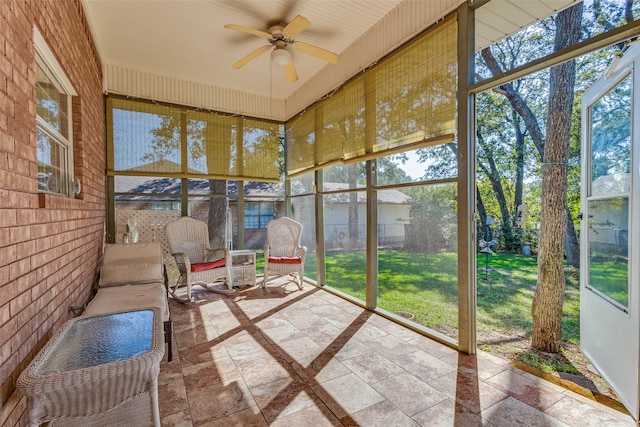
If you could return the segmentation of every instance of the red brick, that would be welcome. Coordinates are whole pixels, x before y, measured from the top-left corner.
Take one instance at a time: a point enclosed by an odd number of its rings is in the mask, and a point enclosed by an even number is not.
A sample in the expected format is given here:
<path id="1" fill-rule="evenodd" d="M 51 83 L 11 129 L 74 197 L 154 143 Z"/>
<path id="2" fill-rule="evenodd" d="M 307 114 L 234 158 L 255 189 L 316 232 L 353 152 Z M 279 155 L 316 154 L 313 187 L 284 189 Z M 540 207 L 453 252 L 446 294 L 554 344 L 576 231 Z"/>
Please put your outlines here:
<path id="1" fill-rule="evenodd" d="M 0 132 L 0 151 L 5 151 L 3 152 L 11 153 L 15 152 L 16 146 L 15 142 L 15 138 L 5 133 Z"/>
<path id="2" fill-rule="evenodd" d="M 0 112 L 0 130 L 7 131 L 8 129 L 8 117 L 6 113 Z"/>
<path id="3" fill-rule="evenodd" d="M 31 298 L 31 294 L 28 290 L 18 295 L 9 302 L 9 310 L 12 317 L 23 311 L 28 308 L 32 300 Z M 30 318 L 30 313 L 28 313 Z"/>
<path id="4" fill-rule="evenodd" d="M 7 342 L 11 336 L 13 336 L 17 331 L 17 321 L 11 317 L 10 319 L 0 325 L 0 347 L 3 347 L 3 344 Z M 0 307 L 5 313 L 10 311 L 8 305 L 8 304 Z M 5 362 L 2 360 L 0 364 L 1 365 Z"/>
<path id="5" fill-rule="evenodd" d="M 22 276 L 31 271 L 31 265 L 30 258 L 23 258 L 15 262 L 10 264 L 9 276 L 9 280 L 12 281 L 19 279 Z"/>
<path id="6" fill-rule="evenodd" d="M 4 227 L 15 226 L 17 223 L 17 214 L 15 209 L 0 209 L 0 227 Z"/>

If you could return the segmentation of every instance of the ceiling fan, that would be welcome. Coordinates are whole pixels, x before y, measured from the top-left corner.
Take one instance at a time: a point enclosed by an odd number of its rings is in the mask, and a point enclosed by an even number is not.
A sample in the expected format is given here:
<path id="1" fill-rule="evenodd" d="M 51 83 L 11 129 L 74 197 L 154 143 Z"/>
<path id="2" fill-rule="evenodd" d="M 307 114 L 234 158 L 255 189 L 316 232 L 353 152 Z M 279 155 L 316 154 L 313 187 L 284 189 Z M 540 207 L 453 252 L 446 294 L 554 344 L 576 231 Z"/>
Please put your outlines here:
<path id="1" fill-rule="evenodd" d="M 278 23 L 270 26 L 267 32 L 233 24 L 226 24 L 224 28 L 230 29 L 266 38 L 269 44 L 260 47 L 242 58 L 233 64 L 233 68 L 238 69 L 242 67 L 267 51 L 271 50 L 271 61 L 277 65 L 282 66 L 286 77 L 289 82 L 295 82 L 298 78 L 294 63 L 287 46 L 291 46 L 300 51 L 333 64 L 337 63 L 338 59 L 338 55 L 322 48 L 295 40 L 295 36 L 311 25 L 311 22 L 302 16 L 298 15 L 289 24 Z"/>

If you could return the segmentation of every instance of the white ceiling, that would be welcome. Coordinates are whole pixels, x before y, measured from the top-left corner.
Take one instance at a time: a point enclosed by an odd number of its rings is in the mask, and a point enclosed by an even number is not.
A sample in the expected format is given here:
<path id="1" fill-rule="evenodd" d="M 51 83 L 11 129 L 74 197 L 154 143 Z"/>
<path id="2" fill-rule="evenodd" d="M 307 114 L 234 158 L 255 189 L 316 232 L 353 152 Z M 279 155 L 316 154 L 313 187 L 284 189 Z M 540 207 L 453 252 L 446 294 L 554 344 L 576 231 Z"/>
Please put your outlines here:
<path id="1" fill-rule="evenodd" d="M 205 88 L 223 88 L 229 98 L 245 96 L 247 105 L 260 99 L 280 100 L 283 104 L 293 98 L 300 98 L 281 112 L 274 112 L 270 118 L 283 119 L 334 88 L 438 20 L 466 0 L 82 0 L 104 70 L 132 71 L 137 76 L 155 76 L 197 84 L 200 92 Z M 291 49 L 299 79 L 294 84 L 287 81 L 281 68 L 271 63 L 267 52 L 239 70 L 231 68 L 234 62 L 266 43 L 263 38 L 226 29 L 223 25 L 231 23 L 264 31 L 274 22 L 288 22 L 299 14 L 311 21 L 311 25 L 297 36 L 296 40 L 322 47 L 341 55 L 338 64 L 333 65 Z M 577 0 L 494 0 L 478 10 L 477 43 L 483 46 L 536 20 L 547 16 Z M 189 104 L 198 102 L 158 95 L 147 89 L 132 91 L 131 95 Z M 215 102 L 204 102 L 199 106 L 262 116 L 270 115 L 231 106 L 226 108 Z M 105 82 L 105 91 L 123 92 L 128 90 L 110 88 Z"/>
<path id="2" fill-rule="evenodd" d="M 268 43 L 263 38 L 226 29 L 224 24 L 236 24 L 260 30 L 267 31 L 270 23 L 279 21 L 287 23 L 297 15 L 302 15 L 311 21 L 311 26 L 297 36 L 297 40 L 316 45 L 339 54 L 404 0 L 365 1 L 321 0 L 252 0 L 204 0 L 143 1 L 85 0 L 86 9 L 103 63 L 180 78 L 186 80 L 279 98 L 286 98 L 328 63 L 291 49 L 299 79 L 295 84 L 287 82 L 281 69 L 271 65 L 267 52 L 239 70 L 231 68 L 233 63 L 250 52 Z"/>

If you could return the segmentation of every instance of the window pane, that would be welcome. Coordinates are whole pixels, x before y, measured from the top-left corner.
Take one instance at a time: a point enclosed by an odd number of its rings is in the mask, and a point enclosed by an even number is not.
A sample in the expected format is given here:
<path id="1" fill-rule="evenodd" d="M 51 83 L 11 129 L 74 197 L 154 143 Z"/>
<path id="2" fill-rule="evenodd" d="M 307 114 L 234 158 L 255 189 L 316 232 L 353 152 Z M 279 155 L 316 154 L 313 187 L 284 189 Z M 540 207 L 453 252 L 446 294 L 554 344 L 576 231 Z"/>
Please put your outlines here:
<path id="1" fill-rule="evenodd" d="M 337 164 L 324 169 L 323 172 L 323 191 L 345 190 L 351 188 L 363 188 L 366 184 L 366 162 L 358 162 L 346 165 L 342 164 Z"/>
<path id="2" fill-rule="evenodd" d="M 229 177 L 252 179 L 277 180 L 280 176 L 280 163 L 282 156 L 280 137 L 282 125 L 273 122 L 192 110 L 186 107 L 141 101 L 128 100 L 117 97 L 107 97 L 107 172 L 130 171 L 152 174 L 179 174 L 197 178 L 206 175 L 215 179 L 225 179 Z"/>
<path id="3" fill-rule="evenodd" d="M 402 153 L 378 158 L 376 161 L 377 171 L 377 185 L 389 185 L 420 181 L 454 178 L 457 176 L 457 160 L 455 152 L 451 149 L 449 144 L 430 146 L 408 151 Z"/>
<path id="4" fill-rule="evenodd" d="M 410 196 L 410 206 L 378 203 L 378 307 L 401 316 L 449 336 L 457 339 L 458 312 L 457 239 L 456 184 L 414 187 L 404 190 Z"/>
<path id="5" fill-rule="evenodd" d="M 482 50 L 490 47 L 494 57 L 498 60 L 503 71 L 508 71 L 537 60 L 553 52 L 556 27 L 556 14 L 548 17 L 555 9 L 541 2 L 539 9 L 528 7 L 531 3 L 526 1 L 512 2 L 507 6 L 523 9 L 512 12 L 514 16 L 529 20 L 530 25 L 523 21 L 517 24 L 507 18 L 509 12 L 505 7 L 505 2 L 501 0 L 490 0 L 475 11 L 476 29 L 476 80 L 481 81 L 490 78 L 492 74 L 485 65 L 481 55 Z M 591 0 L 583 0 L 582 29 L 578 42 L 582 42 L 588 39 L 613 30 L 638 19 L 640 15 L 640 3 L 636 1 L 616 0 L 595 1 Z M 620 51 L 618 46 L 612 46 L 606 49 L 611 52 L 611 56 L 607 55 L 590 56 L 590 69 L 597 69 L 596 62 L 609 60 Z M 574 6 L 581 2 L 564 2 L 568 6 Z"/>
<path id="6" fill-rule="evenodd" d="M 326 284 L 334 288 L 364 301 L 366 297 L 366 203 L 366 192 L 350 192 L 326 195 L 323 197 L 324 209 L 324 225 L 326 276 Z"/>
<path id="7" fill-rule="evenodd" d="M 41 130 L 37 128 L 37 146 L 38 168 L 38 187 L 39 191 L 68 195 L 69 179 L 67 172 L 68 168 L 68 148 Z"/>
<path id="8" fill-rule="evenodd" d="M 591 107 L 591 181 L 591 195 L 595 196 L 619 194 L 629 192 L 630 188 L 629 178 L 631 159 L 631 76 L 629 75 Z"/>
<path id="9" fill-rule="evenodd" d="M 275 218 L 275 202 L 253 202 L 249 201 L 245 203 L 245 229 L 266 229 L 267 223 Z"/>
<path id="10" fill-rule="evenodd" d="M 233 202 L 226 197 L 194 197 L 190 196 L 188 199 L 188 216 L 206 223 L 209 229 L 210 241 L 211 247 L 217 248 L 224 247 L 228 247 L 231 232 L 228 226 L 227 218 L 229 214 L 230 203 L 237 204 L 235 200 Z"/>
<path id="11" fill-rule="evenodd" d="M 202 194 L 207 195 L 211 194 L 211 190 L 208 179 L 196 179 L 188 178 L 188 194 Z"/>
<path id="12" fill-rule="evenodd" d="M 315 171 L 310 173 L 304 174 L 291 179 L 291 191 L 292 195 L 312 194 L 315 183 Z"/>
<path id="13" fill-rule="evenodd" d="M 114 164 L 113 169 L 117 171 L 132 171 L 146 173 L 182 173 L 180 149 L 180 120 L 176 116 L 143 111 L 136 111 L 113 108 L 111 112 L 113 120 L 113 142 Z M 141 108 L 148 107 L 142 103 Z M 149 110 L 155 107 L 150 105 Z"/>
<path id="14" fill-rule="evenodd" d="M 628 236 L 629 220 L 629 197 L 619 197 L 610 199 L 593 201 L 588 201 L 589 223 L 589 280 L 588 287 L 618 303 L 624 308 L 628 308 L 629 290 L 628 260 L 629 244 Z"/>
<path id="15" fill-rule="evenodd" d="M 155 177 L 125 176 L 114 176 L 114 189 L 115 193 L 173 194 L 180 194 L 182 189 L 181 180 L 177 178 Z M 137 200 L 144 204 L 149 200 L 149 196 L 124 196 L 119 200 Z"/>
<path id="16" fill-rule="evenodd" d="M 377 196 L 378 238 L 380 245 L 389 247 L 404 246 L 406 239 L 406 229 L 411 219 L 412 198 L 406 194 L 410 189 L 399 190 L 393 189 L 377 191 Z"/>
<path id="17" fill-rule="evenodd" d="M 301 239 L 301 244 L 307 248 L 307 255 L 305 260 L 304 271 L 306 277 L 317 280 L 316 250 L 315 205 L 315 197 L 312 195 L 309 196 L 297 197 L 291 199 L 292 219 L 301 223 L 303 227 L 303 231 Z"/>
<path id="18" fill-rule="evenodd" d="M 336 161 L 368 158 L 372 155 L 381 155 L 388 150 L 396 150 L 406 145 L 437 138 L 450 139 L 456 130 L 456 67 L 457 19 L 451 14 L 402 47 L 360 75 L 355 77 L 327 97 L 311 106 L 287 122 L 287 173 L 292 174 L 328 165 Z"/>
<path id="19" fill-rule="evenodd" d="M 249 181 L 244 181 L 244 194 L 250 196 L 285 196 L 284 184 L 282 183 L 263 182 Z"/>
<path id="20" fill-rule="evenodd" d="M 50 73 L 37 60 L 36 73 L 36 105 L 37 115 L 43 119 L 54 129 L 65 138 L 69 138 L 68 119 L 67 111 L 68 107 L 68 95 L 59 91 L 50 77 Z"/>
<path id="21" fill-rule="evenodd" d="M 181 201 L 179 197 L 171 196 L 167 197 L 141 196 L 135 196 L 117 195 L 115 198 L 116 211 L 121 210 L 149 211 L 162 210 L 175 210 L 180 211 Z"/>

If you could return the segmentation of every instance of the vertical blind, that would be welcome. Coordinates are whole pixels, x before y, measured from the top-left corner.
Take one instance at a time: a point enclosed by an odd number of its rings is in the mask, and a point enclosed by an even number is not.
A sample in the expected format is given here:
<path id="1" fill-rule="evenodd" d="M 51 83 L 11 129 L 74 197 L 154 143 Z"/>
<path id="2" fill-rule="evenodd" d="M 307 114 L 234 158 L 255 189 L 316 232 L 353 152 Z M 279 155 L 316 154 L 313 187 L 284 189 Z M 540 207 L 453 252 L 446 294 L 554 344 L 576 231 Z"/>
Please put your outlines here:
<path id="1" fill-rule="evenodd" d="M 110 96 L 107 100 L 107 175 L 173 176 L 178 177 L 220 179 L 234 179 L 252 181 L 279 182 L 280 124 L 270 121 L 191 110 L 185 107 L 162 105 L 146 101 L 126 99 Z"/>
<path id="2" fill-rule="evenodd" d="M 452 14 L 407 45 L 383 60 L 343 86 L 330 96 L 316 103 L 286 123 L 287 149 L 287 174 L 292 177 L 337 162 L 351 162 L 384 155 L 388 153 L 454 140 L 456 127 L 457 47 L 457 15 Z"/>

